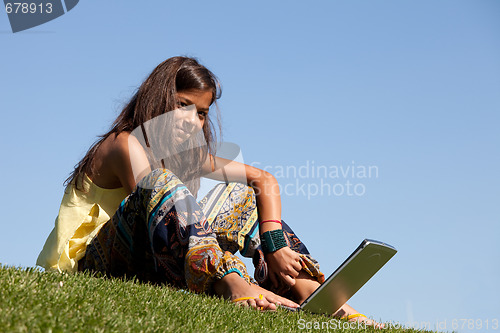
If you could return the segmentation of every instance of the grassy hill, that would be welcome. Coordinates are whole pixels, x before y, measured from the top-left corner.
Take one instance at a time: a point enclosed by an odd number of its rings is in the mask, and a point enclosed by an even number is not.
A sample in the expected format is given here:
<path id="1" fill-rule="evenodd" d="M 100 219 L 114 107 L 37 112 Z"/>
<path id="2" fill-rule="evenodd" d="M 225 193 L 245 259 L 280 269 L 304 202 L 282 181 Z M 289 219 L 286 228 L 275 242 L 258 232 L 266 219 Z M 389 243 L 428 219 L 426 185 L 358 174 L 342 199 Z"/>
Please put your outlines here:
<path id="1" fill-rule="evenodd" d="M 377 331 L 372 329 L 345 329 L 349 323 L 322 316 L 305 313 L 293 313 L 283 310 L 272 312 L 259 312 L 251 309 L 241 308 L 221 299 L 195 294 L 166 287 L 161 287 L 130 281 L 97 277 L 86 274 L 63 274 L 42 272 L 35 269 L 20 269 L 0 266 L 0 332 L 202 332 L 334 332 L 356 332 Z M 401 332 L 410 333 L 418 331 L 411 330 L 383 329 L 383 332 Z"/>

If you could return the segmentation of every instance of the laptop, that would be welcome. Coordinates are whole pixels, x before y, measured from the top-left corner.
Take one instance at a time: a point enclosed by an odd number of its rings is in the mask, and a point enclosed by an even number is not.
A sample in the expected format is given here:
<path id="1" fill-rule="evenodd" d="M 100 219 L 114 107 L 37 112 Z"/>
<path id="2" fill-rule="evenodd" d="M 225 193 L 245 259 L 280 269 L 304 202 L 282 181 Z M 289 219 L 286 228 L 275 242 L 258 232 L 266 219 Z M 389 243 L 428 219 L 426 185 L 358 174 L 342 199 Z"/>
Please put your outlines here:
<path id="1" fill-rule="evenodd" d="M 390 245 L 375 240 L 365 239 L 351 255 L 329 276 L 327 280 L 312 293 L 297 309 L 288 308 L 295 311 L 302 310 L 320 314 L 333 314 L 355 294 L 366 282 L 396 254 L 397 250 Z"/>

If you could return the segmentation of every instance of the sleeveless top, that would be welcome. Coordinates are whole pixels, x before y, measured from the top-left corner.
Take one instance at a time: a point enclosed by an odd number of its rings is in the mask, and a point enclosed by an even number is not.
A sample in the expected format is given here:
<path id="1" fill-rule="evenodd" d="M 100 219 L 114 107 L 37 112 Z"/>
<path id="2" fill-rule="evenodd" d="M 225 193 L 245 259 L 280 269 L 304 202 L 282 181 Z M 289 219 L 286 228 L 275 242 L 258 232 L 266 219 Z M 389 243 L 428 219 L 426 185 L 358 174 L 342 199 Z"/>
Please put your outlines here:
<path id="1" fill-rule="evenodd" d="M 47 270 L 53 270 L 74 272 L 78 270 L 78 260 L 84 257 L 87 245 L 95 236 L 103 225 L 112 217 L 122 201 L 127 197 L 127 193 L 123 187 L 114 189 L 107 189 L 99 187 L 93 183 L 89 177 L 84 175 L 81 189 L 76 189 L 73 181 L 66 187 L 54 228 L 50 234 L 37 260 L 36 264 L 43 267 Z"/>

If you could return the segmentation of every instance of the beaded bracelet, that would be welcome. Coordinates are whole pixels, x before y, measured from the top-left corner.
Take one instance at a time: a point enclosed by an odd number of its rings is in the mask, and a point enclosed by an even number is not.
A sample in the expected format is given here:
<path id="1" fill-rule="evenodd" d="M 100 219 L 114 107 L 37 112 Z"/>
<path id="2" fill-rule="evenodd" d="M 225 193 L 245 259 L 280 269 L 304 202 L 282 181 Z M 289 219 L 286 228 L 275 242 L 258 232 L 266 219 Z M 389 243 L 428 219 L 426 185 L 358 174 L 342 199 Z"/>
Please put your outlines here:
<path id="1" fill-rule="evenodd" d="M 287 244 L 282 229 L 278 229 L 265 232 L 261 235 L 261 243 L 262 249 L 264 253 L 271 253 L 276 251 L 282 248 L 287 246 Z"/>

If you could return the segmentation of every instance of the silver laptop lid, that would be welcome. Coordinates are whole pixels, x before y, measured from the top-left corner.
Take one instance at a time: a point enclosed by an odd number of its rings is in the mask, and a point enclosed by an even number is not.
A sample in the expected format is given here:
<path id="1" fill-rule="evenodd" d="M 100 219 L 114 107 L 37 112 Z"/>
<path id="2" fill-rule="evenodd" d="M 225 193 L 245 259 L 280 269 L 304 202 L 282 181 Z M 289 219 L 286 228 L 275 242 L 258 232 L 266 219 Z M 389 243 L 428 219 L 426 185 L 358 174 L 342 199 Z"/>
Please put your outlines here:
<path id="1" fill-rule="evenodd" d="M 394 256 L 397 251 L 395 248 L 389 245 L 375 240 L 365 239 L 359 246 L 330 276 L 322 285 L 301 304 L 301 309 L 315 313 L 333 314 L 344 304 L 388 261 Z"/>

